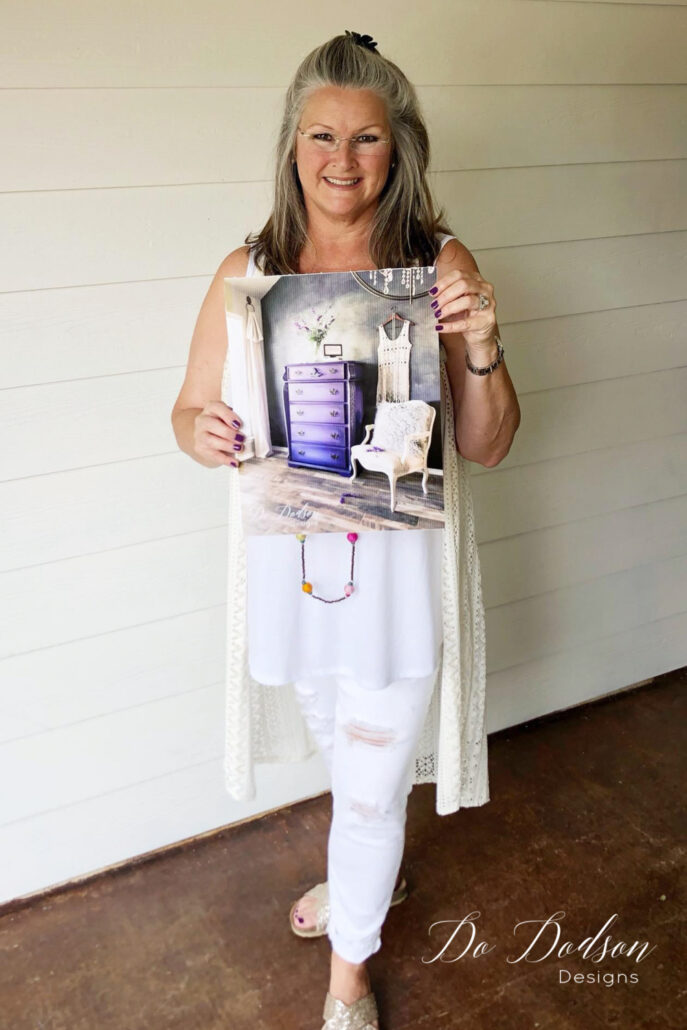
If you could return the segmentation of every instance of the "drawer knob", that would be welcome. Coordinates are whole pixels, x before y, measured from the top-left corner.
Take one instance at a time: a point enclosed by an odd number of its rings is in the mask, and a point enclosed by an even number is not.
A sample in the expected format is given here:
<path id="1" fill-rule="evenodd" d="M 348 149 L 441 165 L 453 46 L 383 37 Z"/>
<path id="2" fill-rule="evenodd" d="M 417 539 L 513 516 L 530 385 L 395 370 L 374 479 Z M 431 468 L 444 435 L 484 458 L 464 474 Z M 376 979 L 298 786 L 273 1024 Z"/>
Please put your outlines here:
<path id="1" fill-rule="evenodd" d="M 306 452 L 304 450 L 300 449 L 299 448 L 298 453 L 301 455 L 305 455 Z"/>
<path id="2" fill-rule="evenodd" d="M 330 394 L 334 395 L 338 394 L 339 390 L 339 389 L 335 387 L 336 388 L 330 388 Z"/>
<path id="3" fill-rule="evenodd" d="M 297 435 L 303 436 L 305 432 L 306 431 L 300 430 L 298 432 L 297 430 Z"/>
<path id="4" fill-rule="evenodd" d="M 297 409 L 297 414 L 300 415 L 304 414 L 304 409 Z"/>
<path id="5" fill-rule="evenodd" d="M 330 433 L 330 437 L 333 439 L 337 439 L 340 437 L 340 433 L 335 431 Z"/>
<path id="6" fill-rule="evenodd" d="M 295 391 L 296 394 L 302 394 L 303 392 L 302 388 L 297 388 Z"/>
<path id="7" fill-rule="evenodd" d="M 335 409 L 331 410 L 330 408 L 330 415 L 334 416 L 339 415 L 339 413 L 338 409 Z"/>
<path id="8" fill-rule="evenodd" d="M 340 455 L 336 452 L 330 452 L 330 456 L 332 460 L 340 460 Z"/>

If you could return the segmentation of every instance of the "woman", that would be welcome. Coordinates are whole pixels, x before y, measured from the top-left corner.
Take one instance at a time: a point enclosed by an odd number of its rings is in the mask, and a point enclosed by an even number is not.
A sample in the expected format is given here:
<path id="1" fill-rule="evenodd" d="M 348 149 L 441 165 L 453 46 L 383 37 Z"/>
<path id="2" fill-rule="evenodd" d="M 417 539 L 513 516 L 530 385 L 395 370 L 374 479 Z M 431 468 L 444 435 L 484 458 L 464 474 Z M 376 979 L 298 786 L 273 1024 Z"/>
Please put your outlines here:
<path id="1" fill-rule="evenodd" d="M 317 48 L 303 60 L 288 90 L 277 150 L 274 208 L 263 230 L 227 256 L 218 269 L 198 316 L 186 376 L 171 417 L 180 448 L 206 467 L 237 467 L 244 440 L 240 415 L 220 399 L 226 349 L 223 278 L 247 275 L 328 272 L 436 264 L 433 306 L 440 340 L 444 408 L 445 531 L 363 532 L 350 545 L 342 532 L 308 536 L 308 575 L 322 583 L 353 546 L 359 548 L 357 568 L 366 588 L 327 598 L 301 592 L 301 552 L 290 534 L 241 538 L 238 471 L 231 471 L 227 677 L 227 784 L 235 797 L 253 796 L 252 762 L 294 760 L 312 752 L 306 734 L 298 740 L 297 715 L 316 741 L 332 777 L 333 816 L 328 849 L 328 881 L 312 889 L 291 910 L 291 928 L 302 936 L 328 934 L 332 948 L 323 1030 L 379 1030 L 377 1011 L 365 961 L 381 947 L 381 927 L 389 906 L 405 896 L 405 881 L 399 872 L 404 840 L 407 796 L 414 782 L 436 779 L 439 814 L 488 801 L 484 715 L 483 611 L 465 458 L 493 467 L 507 454 L 521 418 L 499 342 L 493 286 L 482 277 L 471 253 L 440 223 L 426 181 L 430 147 L 414 89 L 397 66 L 380 55 L 372 38 L 347 31 Z"/>

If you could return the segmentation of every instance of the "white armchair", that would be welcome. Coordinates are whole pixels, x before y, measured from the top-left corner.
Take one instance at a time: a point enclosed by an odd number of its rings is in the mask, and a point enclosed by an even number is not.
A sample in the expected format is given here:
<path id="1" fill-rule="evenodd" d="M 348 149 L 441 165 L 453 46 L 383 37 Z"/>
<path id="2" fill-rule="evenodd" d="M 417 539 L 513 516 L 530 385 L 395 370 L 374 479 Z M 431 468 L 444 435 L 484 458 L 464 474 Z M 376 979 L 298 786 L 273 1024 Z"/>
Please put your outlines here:
<path id="1" fill-rule="evenodd" d="M 432 406 L 421 400 L 410 400 L 401 402 L 382 402 L 377 406 L 374 423 L 366 425 L 366 434 L 363 441 L 351 447 L 351 459 L 353 471 L 350 481 L 355 480 L 357 475 L 357 462 L 369 471 L 380 471 L 388 477 L 390 486 L 390 510 L 395 511 L 396 479 L 416 471 L 422 471 L 422 490 L 427 494 L 427 459 L 436 412 Z"/>

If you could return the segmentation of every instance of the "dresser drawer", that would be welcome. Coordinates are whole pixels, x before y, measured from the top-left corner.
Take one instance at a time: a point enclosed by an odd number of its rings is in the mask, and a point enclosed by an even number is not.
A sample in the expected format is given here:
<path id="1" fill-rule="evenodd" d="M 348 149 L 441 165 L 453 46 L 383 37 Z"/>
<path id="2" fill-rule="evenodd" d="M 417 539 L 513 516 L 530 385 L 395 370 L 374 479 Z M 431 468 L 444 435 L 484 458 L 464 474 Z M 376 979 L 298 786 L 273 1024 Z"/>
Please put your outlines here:
<path id="1" fill-rule="evenodd" d="M 289 419 L 292 424 L 298 422 L 343 423 L 347 422 L 347 405 L 343 403 L 289 403 Z"/>
<path id="2" fill-rule="evenodd" d="M 295 423 L 291 424 L 291 437 L 293 443 L 324 443 L 328 445 L 345 447 L 348 443 L 347 434 L 347 428 L 344 424 L 338 425 L 333 424 L 329 425 L 316 423 Z"/>
<path id="3" fill-rule="evenodd" d="M 327 402 L 331 400 L 338 401 L 345 401 L 347 394 L 347 388 L 344 381 L 335 382 L 318 382 L 288 383 L 288 396 L 290 401 L 316 401 Z"/>
<path id="4" fill-rule="evenodd" d="M 349 464 L 347 447 L 333 447 L 325 444 L 309 443 L 300 443 L 292 441 L 290 448 L 290 459 L 296 462 L 324 466 L 330 468 L 347 469 Z"/>
<path id="5" fill-rule="evenodd" d="M 313 364 L 291 365 L 287 366 L 288 380 L 294 380 L 309 381 L 327 379 L 345 379 L 344 362 L 325 362 L 318 364 Z"/>

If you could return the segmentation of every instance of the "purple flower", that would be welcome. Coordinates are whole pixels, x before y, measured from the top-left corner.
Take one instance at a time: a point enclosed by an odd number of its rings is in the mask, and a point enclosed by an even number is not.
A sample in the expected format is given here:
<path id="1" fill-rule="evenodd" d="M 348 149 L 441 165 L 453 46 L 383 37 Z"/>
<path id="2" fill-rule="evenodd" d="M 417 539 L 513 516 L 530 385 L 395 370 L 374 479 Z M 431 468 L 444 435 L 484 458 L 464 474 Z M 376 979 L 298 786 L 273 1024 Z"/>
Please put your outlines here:
<path id="1" fill-rule="evenodd" d="M 327 319 L 324 313 L 316 314 L 315 309 L 311 307 L 311 312 L 316 316 L 311 325 L 309 325 L 302 320 L 296 320 L 293 324 L 299 330 L 308 334 L 308 338 L 319 347 L 336 318 L 333 314 Z"/>

